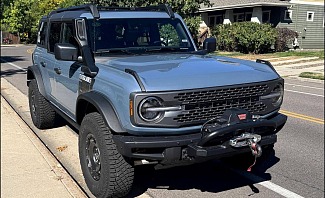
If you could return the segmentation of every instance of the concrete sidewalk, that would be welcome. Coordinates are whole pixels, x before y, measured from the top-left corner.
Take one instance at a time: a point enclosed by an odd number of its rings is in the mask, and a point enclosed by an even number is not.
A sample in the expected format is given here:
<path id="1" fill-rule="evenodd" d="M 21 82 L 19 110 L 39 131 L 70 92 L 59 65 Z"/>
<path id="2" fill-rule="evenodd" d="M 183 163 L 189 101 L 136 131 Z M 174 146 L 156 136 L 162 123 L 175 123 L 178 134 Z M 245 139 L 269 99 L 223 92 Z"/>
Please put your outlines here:
<path id="1" fill-rule="evenodd" d="M 44 197 L 48 198 L 55 197 L 87 197 L 79 187 L 75 183 L 55 158 L 39 140 L 36 136 L 21 119 L 6 101 L 1 96 L 1 197 L 8 197 L 12 198 L 19 197 Z"/>

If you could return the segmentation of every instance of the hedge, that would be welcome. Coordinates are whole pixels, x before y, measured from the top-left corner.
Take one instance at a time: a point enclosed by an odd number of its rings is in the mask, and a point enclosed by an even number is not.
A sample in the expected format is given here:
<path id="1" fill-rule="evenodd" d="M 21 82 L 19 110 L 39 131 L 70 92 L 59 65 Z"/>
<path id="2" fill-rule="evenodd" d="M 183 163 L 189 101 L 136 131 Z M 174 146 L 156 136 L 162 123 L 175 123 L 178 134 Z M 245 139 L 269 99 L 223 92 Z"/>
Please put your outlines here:
<path id="1" fill-rule="evenodd" d="M 269 24 L 260 24 L 253 22 L 238 22 L 236 23 L 219 25 L 214 27 L 212 30 L 212 35 L 217 38 L 217 44 L 219 50 L 230 51 L 238 51 L 244 53 L 256 53 L 256 54 L 268 52 L 271 48 L 271 46 L 275 44 L 277 36 L 277 32 L 275 28 L 274 28 Z"/>

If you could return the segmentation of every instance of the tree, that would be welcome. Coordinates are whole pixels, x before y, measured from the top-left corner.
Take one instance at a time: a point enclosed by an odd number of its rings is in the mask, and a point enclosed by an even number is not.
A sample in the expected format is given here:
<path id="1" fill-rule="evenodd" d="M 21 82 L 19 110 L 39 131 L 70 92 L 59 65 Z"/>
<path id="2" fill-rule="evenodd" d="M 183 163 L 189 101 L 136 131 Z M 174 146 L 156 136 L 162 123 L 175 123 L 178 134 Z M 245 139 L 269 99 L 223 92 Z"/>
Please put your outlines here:
<path id="1" fill-rule="evenodd" d="M 21 38 L 23 39 L 28 37 L 31 35 L 31 31 L 34 20 L 31 13 L 32 13 L 31 8 L 31 7 L 34 2 L 34 0 L 16 0 L 7 7 L 6 8 L 3 13 L 3 22 L 7 27 L 9 31 L 16 34 Z"/>

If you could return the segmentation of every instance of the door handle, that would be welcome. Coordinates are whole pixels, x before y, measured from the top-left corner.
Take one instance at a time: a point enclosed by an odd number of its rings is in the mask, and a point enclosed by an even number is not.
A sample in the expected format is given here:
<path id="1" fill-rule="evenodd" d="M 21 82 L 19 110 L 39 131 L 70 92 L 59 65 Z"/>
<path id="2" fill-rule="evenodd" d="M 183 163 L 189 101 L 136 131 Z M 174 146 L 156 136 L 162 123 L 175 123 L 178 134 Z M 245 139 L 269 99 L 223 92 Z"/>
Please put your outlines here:
<path id="1" fill-rule="evenodd" d="M 42 67 L 46 67 L 46 63 L 44 62 L 40 62 L 40 63 Z"/>
<path id="2" fill-rule="evenodd" d="M 61 73 L 61 69 L 59 68 L 54 68 L 54 70 L 56 73 L 60 75 Z"/>

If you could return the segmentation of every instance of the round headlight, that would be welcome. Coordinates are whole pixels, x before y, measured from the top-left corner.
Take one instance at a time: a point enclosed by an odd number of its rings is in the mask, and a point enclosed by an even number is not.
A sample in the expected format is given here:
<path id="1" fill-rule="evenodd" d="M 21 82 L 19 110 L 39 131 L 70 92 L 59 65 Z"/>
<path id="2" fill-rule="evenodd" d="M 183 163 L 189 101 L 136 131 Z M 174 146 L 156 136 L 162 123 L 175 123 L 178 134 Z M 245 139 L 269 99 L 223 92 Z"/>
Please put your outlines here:
<path id="1" fill-rule="evenodd" d="M 162 105 L 161 99 L 154 97 L 149 97 L 142 100 L 139 106 L 139 114 L 140 118 L 147 122 L 153 122 L 157 121 L 163 117 L 164 111 L 150 111 L 146 109 L 148 109 L 157 107 L 161 107 Z"/>
<path id="2" fill-rule="evenodd" d="M 275 97 L 272 98 L 272 103 L 274 106 L 278 106 L 282 103 L 284 91 L 283 86 L 282 84 L 277 84 L 274 88 L 272 92 L 273 95 L 274 93 Z"/>

